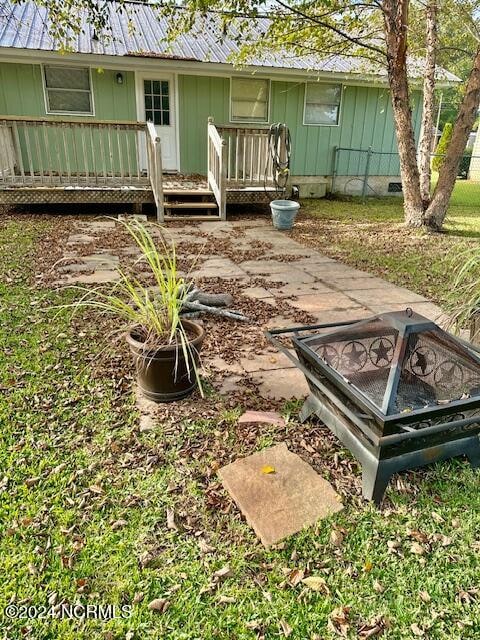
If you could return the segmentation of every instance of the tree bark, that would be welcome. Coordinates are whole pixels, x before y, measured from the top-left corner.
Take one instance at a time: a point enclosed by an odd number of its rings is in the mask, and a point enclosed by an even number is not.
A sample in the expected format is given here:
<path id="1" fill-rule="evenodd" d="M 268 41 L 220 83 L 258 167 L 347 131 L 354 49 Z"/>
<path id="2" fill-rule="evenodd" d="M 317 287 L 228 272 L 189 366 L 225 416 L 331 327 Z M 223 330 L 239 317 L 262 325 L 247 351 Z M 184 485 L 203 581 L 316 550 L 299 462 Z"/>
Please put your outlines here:
<path id="1" fill-rule="evenodd" d="M 405 224 L 417 227 L 423 224 L 424 209 L 420 189 L 420 179 L 417 161 L 415 141 L 410 104 L 407 71 L 407 47 L 408 13 L 409 0 L 384 0 L 383 7 L 387 57 L 387 67 L 400 163 L 400 167 L 404 197 Z"/>
<path id="2" fill-rule="evenodd" d="M 480 101 L 480 44 L 474 58 L 464 97 L 454 126 L 451 141 L 448 147 L 444 161 L 439 173 L 438 181 L 430 204 L 425 213 L 425 224 L 436 230 L 440 230 L 445 219 L 450 198 L 456 181 L 458 170 L 468 139 L 471 130 L 475 120 Z"/>
<path id="3" fill-rule="evenodd" d="M 426 28 L 425 32 L 426 40 L 426 49 L 425 66 L 423 88 L 423 108 L 422 117 L 421 136 L 419 144 L 419 158 L 420 190 L 424 208 L 426 209 L 430 201 L 431 171 L 431 157 L 434 135 L 433 136 L 434 120 L 433 114 L 434 106 L 434 100 L 437 42 L 437 15 L 438 11 L 437 0 L 429 0 L 426 9 Z"/>

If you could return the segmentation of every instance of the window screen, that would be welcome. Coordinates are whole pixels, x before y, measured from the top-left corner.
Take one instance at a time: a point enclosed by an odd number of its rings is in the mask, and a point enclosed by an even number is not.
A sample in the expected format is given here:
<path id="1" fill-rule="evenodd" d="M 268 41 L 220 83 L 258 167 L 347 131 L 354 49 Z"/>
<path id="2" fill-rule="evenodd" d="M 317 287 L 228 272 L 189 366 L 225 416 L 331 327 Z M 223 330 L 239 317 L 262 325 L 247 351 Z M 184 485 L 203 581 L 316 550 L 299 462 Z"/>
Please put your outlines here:
<path id="1" fill-rule="evenodd" d="M 336 125 L 339 121 L 339 115 L 342 91 L 342 86 L 338 84 L 307 83 L 306 87 L 304 120 L 304 124 Z"/>
<path id="2" fill-rule="evenodd" d="M 48 112 L 69 113 L 78 113 L 93 114 L 89 68 L 85 68 L 56 66 L 45 66 L 44 71 L 45 86 Z"/>
<path id="3" fill-rule="evenodd" d="M 244 78 L 232 78 L 231 85 L 231 121 L 249 121 L 268 122 L 269 80 Z"/>
<path id="4" fill-rule="evenodd" d="M 145 119 L 157 125 L 165 126 L 170 125 L 170 108 L 169 85 L 169 81 L 149 80 L 144 80 Z"/>

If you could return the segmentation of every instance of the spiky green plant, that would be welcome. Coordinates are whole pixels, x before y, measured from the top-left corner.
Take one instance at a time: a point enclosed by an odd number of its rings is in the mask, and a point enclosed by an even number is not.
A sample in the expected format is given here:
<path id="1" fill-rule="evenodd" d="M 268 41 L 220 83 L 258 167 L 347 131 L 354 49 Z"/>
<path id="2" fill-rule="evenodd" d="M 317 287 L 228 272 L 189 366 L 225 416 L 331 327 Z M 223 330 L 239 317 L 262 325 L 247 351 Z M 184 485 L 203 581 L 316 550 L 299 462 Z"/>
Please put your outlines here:
<path id="1" fill-rule="evenodd" d="M 480 249 L 477 247 L 473 247 L 454 256 L 451 260 L 454 275 L 451 288 L 447 297 L 447 308 L 450 314 L 452 327 L 457 330 L 469 326 L 476 314 L 480 313 Z"/>
<path id="2" fill-rule="evenodd" d="M 160 231 L 158 243 L 148 228 L 135 217 L 133 220 L 121 220 L 117 222 L 125 228 L 139 249 L 139 258 L 134 263 L 147 262 L 154 280 L 154 286 L 146 286 L 136 277 L 121 268 L 116 268 L 120 278 L 106 290 L 104 285 L 95 288 L 75 287 L 83 295 L 70 306 L 76 311 L 82 308 L 91 308 L 100 312 L 112 315 L 122 321 L 122 331 L 137 325 L 145 335 L 145 352 L 162 346 L 176 343 L 181 348 L 189 369 L 193 371 L 202 394 L 202 387 L 193 352 L 181 320 L 180 314 L 188 293 L 188 286 L 184 277 L 180 276 L 177 263 L 177 256 L 174 242 L 167 242 L 162 229 L 159 225 L 151 225 Z"/>

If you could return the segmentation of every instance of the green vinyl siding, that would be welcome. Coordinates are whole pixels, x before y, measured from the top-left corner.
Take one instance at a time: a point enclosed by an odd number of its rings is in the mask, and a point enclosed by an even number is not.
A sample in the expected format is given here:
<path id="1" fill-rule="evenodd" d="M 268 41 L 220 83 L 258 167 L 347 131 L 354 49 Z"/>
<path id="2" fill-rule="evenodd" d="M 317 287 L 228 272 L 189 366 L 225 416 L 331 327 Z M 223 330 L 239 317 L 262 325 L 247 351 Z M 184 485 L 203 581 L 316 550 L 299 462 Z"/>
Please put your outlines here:
<path id="1" fill-rule="evenodd" d="M 114 133 L 109 138 L 106 130 L 85 130 L 83 141 L 81 131 L 67 128 L 63 131 L 46 127 L 41 130 L 34 126 L 23 125 L 18 127 L 18 139 L 26 167 L 32 165 L 35 171 L 48 173 L 63 170 L 74 172 L 107 173 L 118 172 L 122 169 L 127 173 L 129 162 L 132 168 L 136 167 L 135 148 L 135 131 L 122 135 L 119 143 Z M 53 115 L 46 114 L 41 65 L 0 63 L 0 115 L 19 116 L 44 117 L 54 120 L 70 120 L 69 114 Z M 136 120 L 135 79 L 134 73 L 117 70 L 98 70 L 92 67 L 91 72 L 92 93 L 95 111 L 94 116 L 71 115 L 76 120 L 81 120 L 87 123 L 92 120 Z M 119 71 L 123 74 L 123 83 L 119 85 L 115 78 Z M 25 148 L 29 140 L 30 159 Z M 106 151 L 112 148 L 112 154 Z"/>
<path id="2" fill-rule="evenodd" d="M 305 90 L 305 82 L 272 81 L 270 101 L 270 122 L 285 122 L 290 128 L 292 139 L 292 159 L 291 170 L 293 175 L 308 175 L 327 176 L 332 174 L 334 149 L 338 147 L 382 151 L 383 155 L 372 160 L 371 175 L 399 175 L 399 167 L 390 96 L 387 88 L 347 85 L 343 86 L 339 124 L 335 126 L 303 125 Z M 201 76 L 179 75 L 179 125 L 181 172 L 206 174 L 206 125 L 208 116 L 212 116 L 217 124 L 229 123 L 230 82 L 228 78 L 216 78 Z M 337 170 L 343 175 L 362 175 L 365 163 L 365 154 L 344 152 L 339 157 L 340 165 Z M 419 132 L 421 107 L 420 92 L 413 92 L 412 105 L 417 138 Z"/>
<path id="3" fill-rule="evenodd" d="M 305 82 L 301 81 L 284 81 L 272 80 L 270 94 L 270 122 L 285 122 L 289 126 L 292 137 L 291 171 L 293 175 L 329 176 L 332 172 L 335 146 L 366 150 L 371 146 L 373 150 L 384 152 L 381 157 L 372 157 L 371 175 L 399 175 L 399 170 L 390 96 L 387 88 L 349 85 L 344 83 L 338 126 L 304 125 Z M 217 124 L 230 123 L 230 78 L 178 74 L 178 128 L 180 171 L 186 174 L 194 173 L 207 174 L 207 119 L 211 115 Z M 46 115 L 41 68 L 39 64 L 0 63 L 0 114 L 39 117 Z M 136 120 L 135 73 L 121 70 L 98 70 L 92 66 L 91 73 L 95 116 L 74 116 L 87 122 L 91 119 L 100 120 Z M 365 164 L 365 154 L 341 152 L 338 158 L 338 173 L 345 175 L 362 175 Z M 99 151 L 100 145 L 93 135 L 93 152 L 89 150 L 85 170 L 90 171 L 101 171 L 104 162 Z M 63 162 L 70 162 L 72 171 L 79 167 L 79 160 L 52 143 L 49 154 Z M 113 153 L 115 171 L 120 168 L 120 156 L 126 170 L 129 157 L 133 167 L 136 160 L 132 155 L 134 136 L 129 143 L 129 150 L 123 149 L 120 154 Z M 412 94 L 412 105 L 417 138 L 419 133 L 421 108 L 420 91 Z M 67 115 L 50 115 L 51 119 L 69 120 Z M 116 76 L 121 71 L 124 83 L 117 84 Z"/>
<path id="4" fill-rule="evenodd" d="M 47 116 L 46 112 L 43 88 L 42 69 L 40 65 L 30 64 L 0 63 L 0 115 L 43 117 Z M 91 72 L 93 96 L 95 111 L 93 118 L 104 120 L 136 120 L 135 81 L 134 72 L 120 70 L 99 70 L 92 68 Z M 116 75 L 121 71 L 123 78 L 123 84 L 119 85 L 116 81 Z M 61 119 L 69 119 L 67 113 L 56 116 Z M 92 116 L 73 116 L 77 118 L 92 119 Z"/>
<path id="5" fill-rule="evenodd" d="M 293 175 L 311 175 L 326 176 L 332 174 L 334 151 L 335 147 L 366 150 L 371 146 L 373 150 L 384 152 L 381 158 L 375 160 L 382 175 L 399 175 L 399 169 L 396 143 L 389 89 L 361 86 L 344 85 L 339 122 L 337 126 L 303 125 L 303 115 L 305 83 L 272 82 L 271 101 L 271 122 L 286 122 L 290 129 L 292 140 L 292 161 L 291 170 Z M 340 165 L 337 170 L 343 175 L 362 175 L 364 163 L 364 154 L 353 152 L 340 154 Z M 416 136 L 419 132 L 421 107 L 420 92 L 414 92 L 412 98 Z M 375 167 L 371 166 L 371 174 L 375 175 Z"/>

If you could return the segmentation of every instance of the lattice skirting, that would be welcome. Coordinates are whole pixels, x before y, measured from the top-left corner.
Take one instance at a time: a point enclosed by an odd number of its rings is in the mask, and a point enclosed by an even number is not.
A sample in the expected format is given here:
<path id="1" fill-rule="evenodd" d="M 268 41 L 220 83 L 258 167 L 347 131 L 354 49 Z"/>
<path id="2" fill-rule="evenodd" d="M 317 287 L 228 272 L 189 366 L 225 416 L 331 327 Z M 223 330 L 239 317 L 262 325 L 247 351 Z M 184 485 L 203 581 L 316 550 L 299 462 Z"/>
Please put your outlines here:
<path id="1" fill-rule="evenodd" d="M 239 191 L 231 190 L 227 190 L 227 204 L 268 204 L 274 198 L 272 193 L 267 193 L 263 190 L 257 190 L 247 191 L 243 190 Z"/>
<path id="2" fill-rule="evenodd" d="M 0 190 L 0 204 L 57 204 L 68 203 L 98 203 L 102 204 L 119 203 L 154 203 L 154 198 L 151 189 L 110 189 L 106 188 L 102 189 L 50 189 L 46 188 L 39 189 L 32 188 L 28 189 L 10 189 Z"/>

